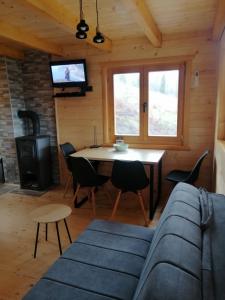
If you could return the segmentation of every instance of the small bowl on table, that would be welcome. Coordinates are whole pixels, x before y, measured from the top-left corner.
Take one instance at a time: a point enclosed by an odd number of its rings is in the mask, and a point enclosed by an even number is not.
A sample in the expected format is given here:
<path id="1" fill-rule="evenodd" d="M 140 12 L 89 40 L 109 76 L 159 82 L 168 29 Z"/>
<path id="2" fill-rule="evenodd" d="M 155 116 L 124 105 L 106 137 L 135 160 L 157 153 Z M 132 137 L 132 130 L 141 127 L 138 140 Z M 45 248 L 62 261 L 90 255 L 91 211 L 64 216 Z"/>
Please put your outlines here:
<path id="1" fill-rule="evenodd" d="M 115 151 L 122 152 L 126 151 L 128 148 L 128 144 L 124 143 L 115 143 L 117 144 L 113 144 L 113 148 L 114 146 Z"/>

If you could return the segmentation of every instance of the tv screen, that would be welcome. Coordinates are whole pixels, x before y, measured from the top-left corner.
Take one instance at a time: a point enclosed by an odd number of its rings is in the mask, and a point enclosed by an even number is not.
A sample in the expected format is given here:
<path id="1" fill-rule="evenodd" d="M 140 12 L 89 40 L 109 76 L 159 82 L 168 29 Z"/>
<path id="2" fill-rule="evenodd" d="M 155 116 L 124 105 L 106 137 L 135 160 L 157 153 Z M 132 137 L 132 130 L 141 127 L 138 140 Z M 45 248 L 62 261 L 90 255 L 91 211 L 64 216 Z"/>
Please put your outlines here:
<path id="1" fill-rule="evenodd" d="M 83 87 L 88 85 L 87 74 L 86 66 L 86 62 L 83 58 L 79 60 L 63 61 L 59 61 L 51 62 L 50 65 L 51 74 L 52 82 L 53 87 Z"/>

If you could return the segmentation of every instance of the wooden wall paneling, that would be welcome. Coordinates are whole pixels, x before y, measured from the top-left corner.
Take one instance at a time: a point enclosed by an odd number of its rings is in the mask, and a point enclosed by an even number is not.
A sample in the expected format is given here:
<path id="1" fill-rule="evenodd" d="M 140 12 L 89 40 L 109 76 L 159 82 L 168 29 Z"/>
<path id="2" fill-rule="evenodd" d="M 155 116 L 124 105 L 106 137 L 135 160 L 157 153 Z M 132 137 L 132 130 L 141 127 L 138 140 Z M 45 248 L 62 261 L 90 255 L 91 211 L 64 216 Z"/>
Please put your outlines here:
<path id="1" fill-rule="evenodd" d="M 214 187 L 216 192 L 220 193 L 225 194 L 225 183 L 224 185 L 225 179 L 225 140 L 225 83 L 224 85 L 225 79 L 225 56 L 224 52 L 225 48 L 225 34 L 224 32 L 222 38 L 220 42 L 220 49 L 218 65 L 219 65 L 218 76 L 217 102 L 216 125 L 215 143 L 214 158 Z"/>
<path id="2" fill-rule="evenodd" d="M 59 98 L 55 100 L 57 127 L 58 141 L 58 145 L 65 142 L 69 142 L 74 145 L 76 149 L 80 149 L 86 147 L 88 147 L 94 143 L 94 126 L 96 126 L 97 134 L 97 141 L 100 145 L 102 142 L 102 117 L 101 103 L 99 103 L 99 99 L 89 99 L 89 100 L 85 97 L 76 97 L 68 99 L 64 98 Z M 60 158 L 60 162 L 61 174 L 64 174 L 65 168 L 62 158 Z M 61 179 L 63 179 L 65 175 L 61 175 Z"/>
<path id="3" fill-rule="evenodd" d="M 92 126 L 94 120 L 100 127 L 98 139 L 99 137 L 100 144 L 103 139 L 102 124 L 102 113 L 105 108 L 102 104 L 104 95 L 102 82 L 101 71 L 105 63 L 130 60 L 138 60 L 170 57 L 187 55 L 192 57 L 190 82 L 196 69 L 200 72 L 199 87 L 188 89 L 189 106 L 187 126 L 188 149 L 184 151 L 169 150 L 164 160 L 163 171 L 163 176 L 172 169 L 189 167 L 193 167 L 193 164 L 203 151 L 208 147 L 212 154 L 214 142 L 214 124 L 216 89 L 216 65 L 215 52 L 218 46 L 213 42 L 204 37 L 194 37 L 196 38 L 185 39 L 177 41 L 173 40 L 164 41 L 162 48 L 158 49 L 153 48 L 145 38 L 117 41 L 114 44 L 112 53 L 100 53 L 94 49 L 83 47 L 83 53 L 87 60 L 89 73 L 90 85 L 93 85 L 93 92 L 87 93 L 87 96 L 82 99 L 65 99 L 58 102 L 59 118 L 58 124 L 61 133 L 59 141 L 63 141 L 65 136 L 72 141 L 77 142 L 79 147 L 89 146 L 92 142 L 92 137 L 88 128 Z M 212 155 L 208 157 L 208 162 L 203 164 L 198 183 L 206 188 L 211 189 L 212 171 Z M 65 49 L 67 58 L 79 58 L 82 48 L 79 44 L 79 48 L 73 47 Z M 163 181 L 164 194 L 167 194 L 171 187 L 170 184 Z M 85 124 L 81 122 L 82 117 L 85 121 Z M 79 134 L 79 130 L 82 130 L 83 134 Z M 175 154 L 176 159 L 171 160 Z"/>
<path id="4" fill-rule="evenodd" d="M 214 166 L 215 184 L 215 191 L 218 193 L 225 194 L 225 183 L 224 185 L 225 179 L 225 173 L 224 169 L 225 163 L 225 144 L 224 140 L 217 140 L 215 144 L 215 159 Z"/>
<path id="5" fill-rule="evenodd" d="M 214 21 L 212 36 L 214 40 L 220 40 L 224 31 L 225 27 L 225 2 L 222 0 L 217 0 L 217 4 L 216 13 Z"/>
<path id="6" fill-rule="evenodd" d="M 225 139 L 225 87 L 224 83 L 225 75 L 225 57 L 224 53 L 225 47 L 225 34 L 224 34 L 220 44 L 219 64 L 218 79 L 218 84 L 217 103 L 217 119 L 216 138 L 219 139 Z"/>

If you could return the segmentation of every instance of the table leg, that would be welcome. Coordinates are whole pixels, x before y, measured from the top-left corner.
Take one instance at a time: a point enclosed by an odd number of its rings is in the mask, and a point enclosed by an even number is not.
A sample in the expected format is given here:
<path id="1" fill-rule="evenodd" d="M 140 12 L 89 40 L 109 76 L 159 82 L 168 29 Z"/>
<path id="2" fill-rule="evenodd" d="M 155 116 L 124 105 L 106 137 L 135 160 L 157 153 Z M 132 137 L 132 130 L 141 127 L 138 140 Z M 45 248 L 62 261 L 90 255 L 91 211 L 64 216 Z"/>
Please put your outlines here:
<path id="1" fill-rule="evenodd" d="M 70 243 L 72 243 L 72 242 L 69 230 L 67 224 L 66 219 L 64 219 L 64 223 L 66 228 L 69 239 Z"/>
<path id="2" fill-rule="evenodd" d="M 161 187 L 162 171 L 162 159 L 161 159 L 158 164 L 158 188 L 157 203 L 158 203 L 160 199 L 161 195 Z"/>
<path id="3" fill-rule="evenodd" d="M 34 257 L 35 259 L 36 257 L 37 249 L 37 245 L 38 241 L 39 231 L 40 223 L 37 223 L 36 239 L 35 242 Z"/>
<path id="4" fill-rule="evenodd" d="M 150 165 L 150 197 L 149 204 L 150 202 L 149 218 L 152 220 L 159 201 L 161 196 L 161 186 L 162 168 L 162 158 L 158 163 L 158 181 L 157 192 L 157 197 L 153 197 L 156 196 L 154 193 L 154 165 Z"/>
<path id="5" fill-rule="evenodd" d="M 61 245 L 59 231 L 58 226 L 58 222 L 56 222 L 56 228 L 58 241 L 60 254 L 61 256 L 62 252 Z"/>
<path id="6" fill-rule="evenodd" d="M 149 203 L 149 218 L 152 219 L 153 219 L 154 211 L 154 165 L 151 164 L 150 167 L 150 185 L 149 198 L 150 196 Z"/>
<path id="7" fill-rule="evenodd" d="M 45 237 L 47 242 L 48 234 L 48 224 L 47 222 L 45 228 L 46 226 L 45 230 L 46 228 L 45 232 Z"/>

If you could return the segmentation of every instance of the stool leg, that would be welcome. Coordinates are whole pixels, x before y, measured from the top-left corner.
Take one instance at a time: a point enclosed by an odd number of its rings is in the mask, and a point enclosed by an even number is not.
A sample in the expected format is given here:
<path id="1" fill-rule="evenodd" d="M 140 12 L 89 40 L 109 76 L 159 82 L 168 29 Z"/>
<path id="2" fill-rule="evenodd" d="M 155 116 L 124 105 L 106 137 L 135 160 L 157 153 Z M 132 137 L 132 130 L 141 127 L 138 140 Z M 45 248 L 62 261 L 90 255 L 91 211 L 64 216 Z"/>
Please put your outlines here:
<path id="1" fill-rule="evenodd" d="M 64 223 L 66 228 L 69 239 L 70 243 L 72 243 L 72 242 L 69 230 L 67 224 L 66 219 L 64 219 Z"/>
<path id="2" fill-rule="evenodd" d="M 34 257 L 35 258 L 36 258 L 37 248 L 38 239 L 39 233 L 39 229 L 40 223 L 37 223 L 36 239 L 35 242 Z"/>
<path id="3" fill-rule="evenodd" d="M 48 223 L 46 223 L 46 229 L 45 233 L 46 241 L 48 240 Z"/>
<path id="4" fill-rule="evenodd" d="M 61 244 L 60 239 L 58 226 L 58 222 L 56 222 L 56 227 L 58 242 L 59 246 L 60 256 L 62 253 Z"/>

